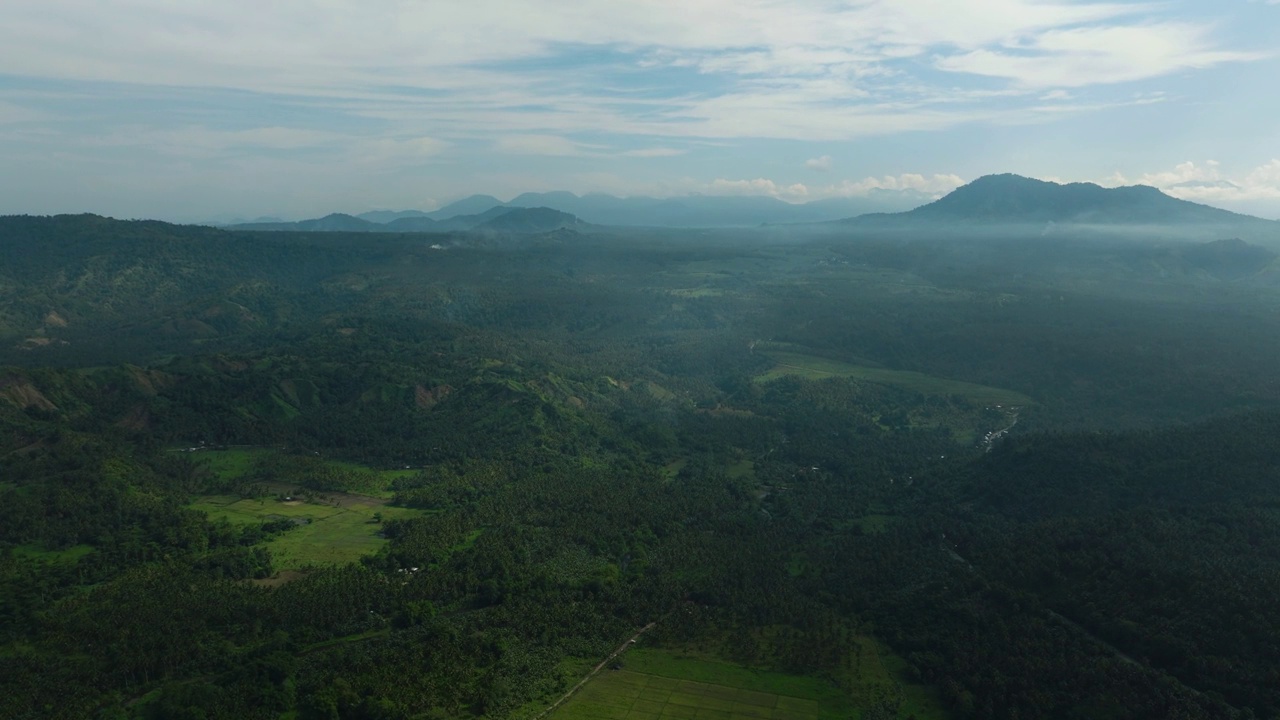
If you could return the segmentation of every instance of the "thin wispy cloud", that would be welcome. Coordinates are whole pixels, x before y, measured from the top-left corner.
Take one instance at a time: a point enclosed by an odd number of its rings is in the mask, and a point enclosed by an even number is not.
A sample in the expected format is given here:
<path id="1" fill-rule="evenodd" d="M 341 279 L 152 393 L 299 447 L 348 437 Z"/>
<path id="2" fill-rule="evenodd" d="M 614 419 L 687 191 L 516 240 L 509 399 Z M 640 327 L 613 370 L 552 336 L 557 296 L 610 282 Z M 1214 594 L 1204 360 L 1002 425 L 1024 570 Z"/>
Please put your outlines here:
<path id="1" fill-rule="evenodd" d="M 494 144 L 494 148 L 499 152 L 523 155 L 563 156 L 568 157 L 586 155 L 591 150 L 563 137 L 548 135 L 514 135 L 499 138 Z"/>
<path id="2" fill-rule="evenodd" d="M 943 70 L 1004 78 L 1028 89 L 1075 87 L 1128 82 L 1166 75 L 1180 70 L 1261 59 L 1267 55 L 1260 52 L 1244 52 L 1216 48 L 1209 37 L 1209 28 L 1185 23 L 1163 23 L 1154 25 L 1085 27 L 1047 31 L 1027 42 L 996 49 L 980 49 L 964 54 L 941 58 L 936 65 Z"/>
<path id="3" fill-rule="evenodd" d="M 740 150 L 727 160 L 745 166 L 745 158 L 788 152 L 796 172 L 831 169 L 817 143 L 845 143 L 846 149 L 884 139 L 972 133 L 976 128 L 1061 122 L 1135 106 L 1138 92 L 1152 98 L 1189 76 L 1272 61 L 1269 36 L 1242 19 L 1236 26 L 1206 4 L 1194 14 L 1165 3 L 976 0 L 968 3 L 937 3 L 936 0 L 602 0 L 334 1 L 322 6 L 291 0 L 20 0 L 6 8 L 0 25 L 0 149 L 36 162 L 52 148 L 112 148 L 122 135 L 147 149 L 136 158 L 184 155 L 191 161 L 230 162 L 240 153 L 263 152 L 280 177 L 304 177 L 314 164 L 359 162 L 368 171 L 383 161 L 388 172 L 413 165 L 434 195 L 501 189 L 476 186 L 499 177 L 526 177 L 528 163 L 541 162 L 541 174 L 560 172 L 565 180 L 582 176 L 582 162 L 600 163 L 599 172 L 617 173 L 602 163 L 648 163 L 634 173 L 724 177 L 715 143 L 729 143 Z M 886 155 L 848 171 L 897 175 L 918 158 L 903 159 L 895 169 Z M 795 165 L 795 152 L 768 143 L 814 144 Z M 467 170 L 506 162 L 513 169 L 501 175 Z M 944 175 L 960 170 L 954 161 L 933 170 Z M 656 175 L 636 179 L 637 187 L 662 182 Z M 1168 95 L 1195 103 L 1193 92 Z M 112 156 L 104 150 L 95 158 L 109 164 Z M 1258 3 L 1253 12 L 1275 15 Z"/>
<path id="4" fill-rule="evenodd" d="M 621 153 L 624 157 L 647 158 L 653 158 L 674 157 L 686 154 L 688 151 L 675 148 L 663 147 L 655 147 L 651 148 L 643 148 L 625 151 Z"/>

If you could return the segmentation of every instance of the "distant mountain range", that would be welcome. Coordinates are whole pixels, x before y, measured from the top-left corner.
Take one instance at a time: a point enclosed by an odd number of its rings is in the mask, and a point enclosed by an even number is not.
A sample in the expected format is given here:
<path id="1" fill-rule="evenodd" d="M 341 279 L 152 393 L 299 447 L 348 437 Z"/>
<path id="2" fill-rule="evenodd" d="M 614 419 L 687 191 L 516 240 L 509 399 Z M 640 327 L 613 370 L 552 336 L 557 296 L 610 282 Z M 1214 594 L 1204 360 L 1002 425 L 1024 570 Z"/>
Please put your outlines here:
<path id="1" fill-rule="evenodd" d="M 1280 244 L 1280 221 L 1265 220 L 1175 198 L 1149 186 L 1106 188 L 1090 183 L 1060 184 L 1009 174 L 983 176 L 934 201 L 920 192 L 875 191 L 861 198 L 834 198 L 795 205 L 769 197 L 695 196 L 661 199 L 645 197 L 621 198 L 603 194 L 579 196 L 568 192 L 525 193 L 505 203 L 490 195 L 474 195 L 434 211 L 373 211 L 357 216 L 338 214 L 296 222 L 260 222 L 228 226 L 248 230 L 379 232 L 470 232 L 537 233 L 595 225 L 699 228 L 823 224 L 876 231 L 908 231 L 923 228 L 949 228 L 962 233 L 989 226 L 1040 227 L 1045 233 L 1064 228 L 1105 228 L 1109 231 L 1155 234 L 1172 239 L 1205 239 L 1237 237 Z"/>
<path id="2" fill-rule="evenodd" d="M 797 205 L 766 196 L 723 196 L 695 195 L 671 198 L 633 197 L 622 198 L 604 194 L 576 195 L 570 192 L 524 193 L 507 202 L 489 195 L 473 195 L 430 212 L 414 210 L 366 212 L 356 216 L 339 214 L 299 222 L 261 221 L 228 225 L 240 229 L 309 231 L 402 232 L 440 232 L 476 229 L 478 225 L 511 210 L 544 208 L 575 216 L 582 222 L 598 225 L 625 226 L 711 228 L 823 222 L 866 213 L 904 211 L 930 201 L 934 196 L 919 192 L 874 190 L 866 196 L 853 198 L 830 198 Z M 499 223 L 521 225 L 520 215 Z"/>
<path id="3" fill-rule="evenodd" d="M 585 221 L 599 225 L 697 228 L 758 226 L 764 224 L 787 224 L 821 222 L 865 213 L 909 210 L 933 199 L 932 195 L 911 191 L 894 191 L 876 190 L 863 197 L 830 198 L 806 203 L 790 203 L 768 196 L 728 196 L 694 195 L 670 198 L 634 197 L 621 198 L 605 194 L 576 195 L 568 192 L 527 193 L 517 196 L 505 205 L 518 207 L 549 207 L 576 215 Z M 475 196 L 461 201 L 465 208 L 492 199 L 485 196 Z M 453 212 L 454 205 L 441 209 L 441 213 Z"/>
<path id="4" fill-rule="evenodd" d="M 291 222 L 248 223 L 226 226 L 230 229 L 266 231 L 321 232 L 383 232 L 402 233 L 431 232 L 435 233 L 460 232 L 544 233 L 562 229 L 583 227 L 584 223 L 574 215 L 545 207 L 524 208 L 520 207 L 495 206 L 478 213 L 457 215 L 437 220 L 426 213 L 406 212 L 365 214 L 388 219 L 382 221 L 339 213 L 330 214 L 322 218 Z"/>

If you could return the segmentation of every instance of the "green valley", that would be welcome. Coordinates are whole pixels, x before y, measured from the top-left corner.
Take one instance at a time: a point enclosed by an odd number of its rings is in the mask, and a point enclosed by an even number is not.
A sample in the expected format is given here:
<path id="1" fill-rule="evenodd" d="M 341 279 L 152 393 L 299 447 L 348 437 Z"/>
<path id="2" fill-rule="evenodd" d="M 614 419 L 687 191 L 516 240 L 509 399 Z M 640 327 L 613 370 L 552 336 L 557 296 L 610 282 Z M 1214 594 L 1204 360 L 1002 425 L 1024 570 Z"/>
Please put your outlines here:
<path id="1" fill-rule="evenodd" d="M 1060 229 L 1057 241 L 965 227 L 926 232 L 852 225 L 686 231 L 563 225 L 550 231 L 332 232 L 228 230 L 68 216 L 0 219 L 0 718 L 300 720 L 894 718 L 1258 718 L 1280 714 L 1277 644 L 1259 629 L 1277 624 L 1280 392 L 1271 364 L 1280 351 L 1280 295 L 1265 251 L 1245 243 L 1183 245 Z"/>

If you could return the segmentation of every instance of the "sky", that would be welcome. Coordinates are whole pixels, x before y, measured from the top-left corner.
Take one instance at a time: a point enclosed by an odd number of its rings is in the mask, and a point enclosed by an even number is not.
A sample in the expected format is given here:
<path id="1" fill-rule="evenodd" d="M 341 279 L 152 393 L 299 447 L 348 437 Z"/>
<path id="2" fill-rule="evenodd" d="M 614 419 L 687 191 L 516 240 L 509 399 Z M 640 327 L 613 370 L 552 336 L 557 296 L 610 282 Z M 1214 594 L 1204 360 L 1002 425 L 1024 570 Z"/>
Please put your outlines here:
<path id="1" fill-rule="evenodd" d="M 887 189 L 940 194 L 985 174 L 1011 172 L 1047 180 L 1156 185 L 1174 196 L 1280 219 L 1280 0 L 1165 0 L 1160 2 L 1009 0 L 4 0 L 0 13 L 0 214 L 82 212 L 194 222 L 268 216 L 290 219 L 377 209 L 430 209 L 476 192 L 508 199 L 520 192 L 562 190 L 628 195 L 768 195 L 796 203 Z"/>

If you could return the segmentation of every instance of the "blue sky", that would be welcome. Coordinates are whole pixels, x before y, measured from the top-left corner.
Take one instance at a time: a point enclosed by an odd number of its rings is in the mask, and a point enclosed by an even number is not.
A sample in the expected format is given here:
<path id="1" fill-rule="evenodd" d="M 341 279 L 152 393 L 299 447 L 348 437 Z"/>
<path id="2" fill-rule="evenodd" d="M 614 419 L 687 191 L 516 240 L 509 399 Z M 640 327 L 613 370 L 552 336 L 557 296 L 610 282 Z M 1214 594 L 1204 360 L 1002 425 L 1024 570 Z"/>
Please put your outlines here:
<path id="1" fill-rule="evenodd" d="M 270 215 L 292 218 L 375 209 L 426 209 L 478 191 L 506 198 L 525 191 L 607 192 L 620 195 L 763 194 L 797 202 L 892 188 L 942 193 L 986 173 L 1008 172 L 1064 181 L 1155 185 L 1177 196 L 1270 217 L 1280 217 L 1280 0 L 1081 2 L 1025 0 L 627 0 L 325 0 L 8 0 L 0 19 L 0 213 L 83 212 L 192 221 Z"/>

